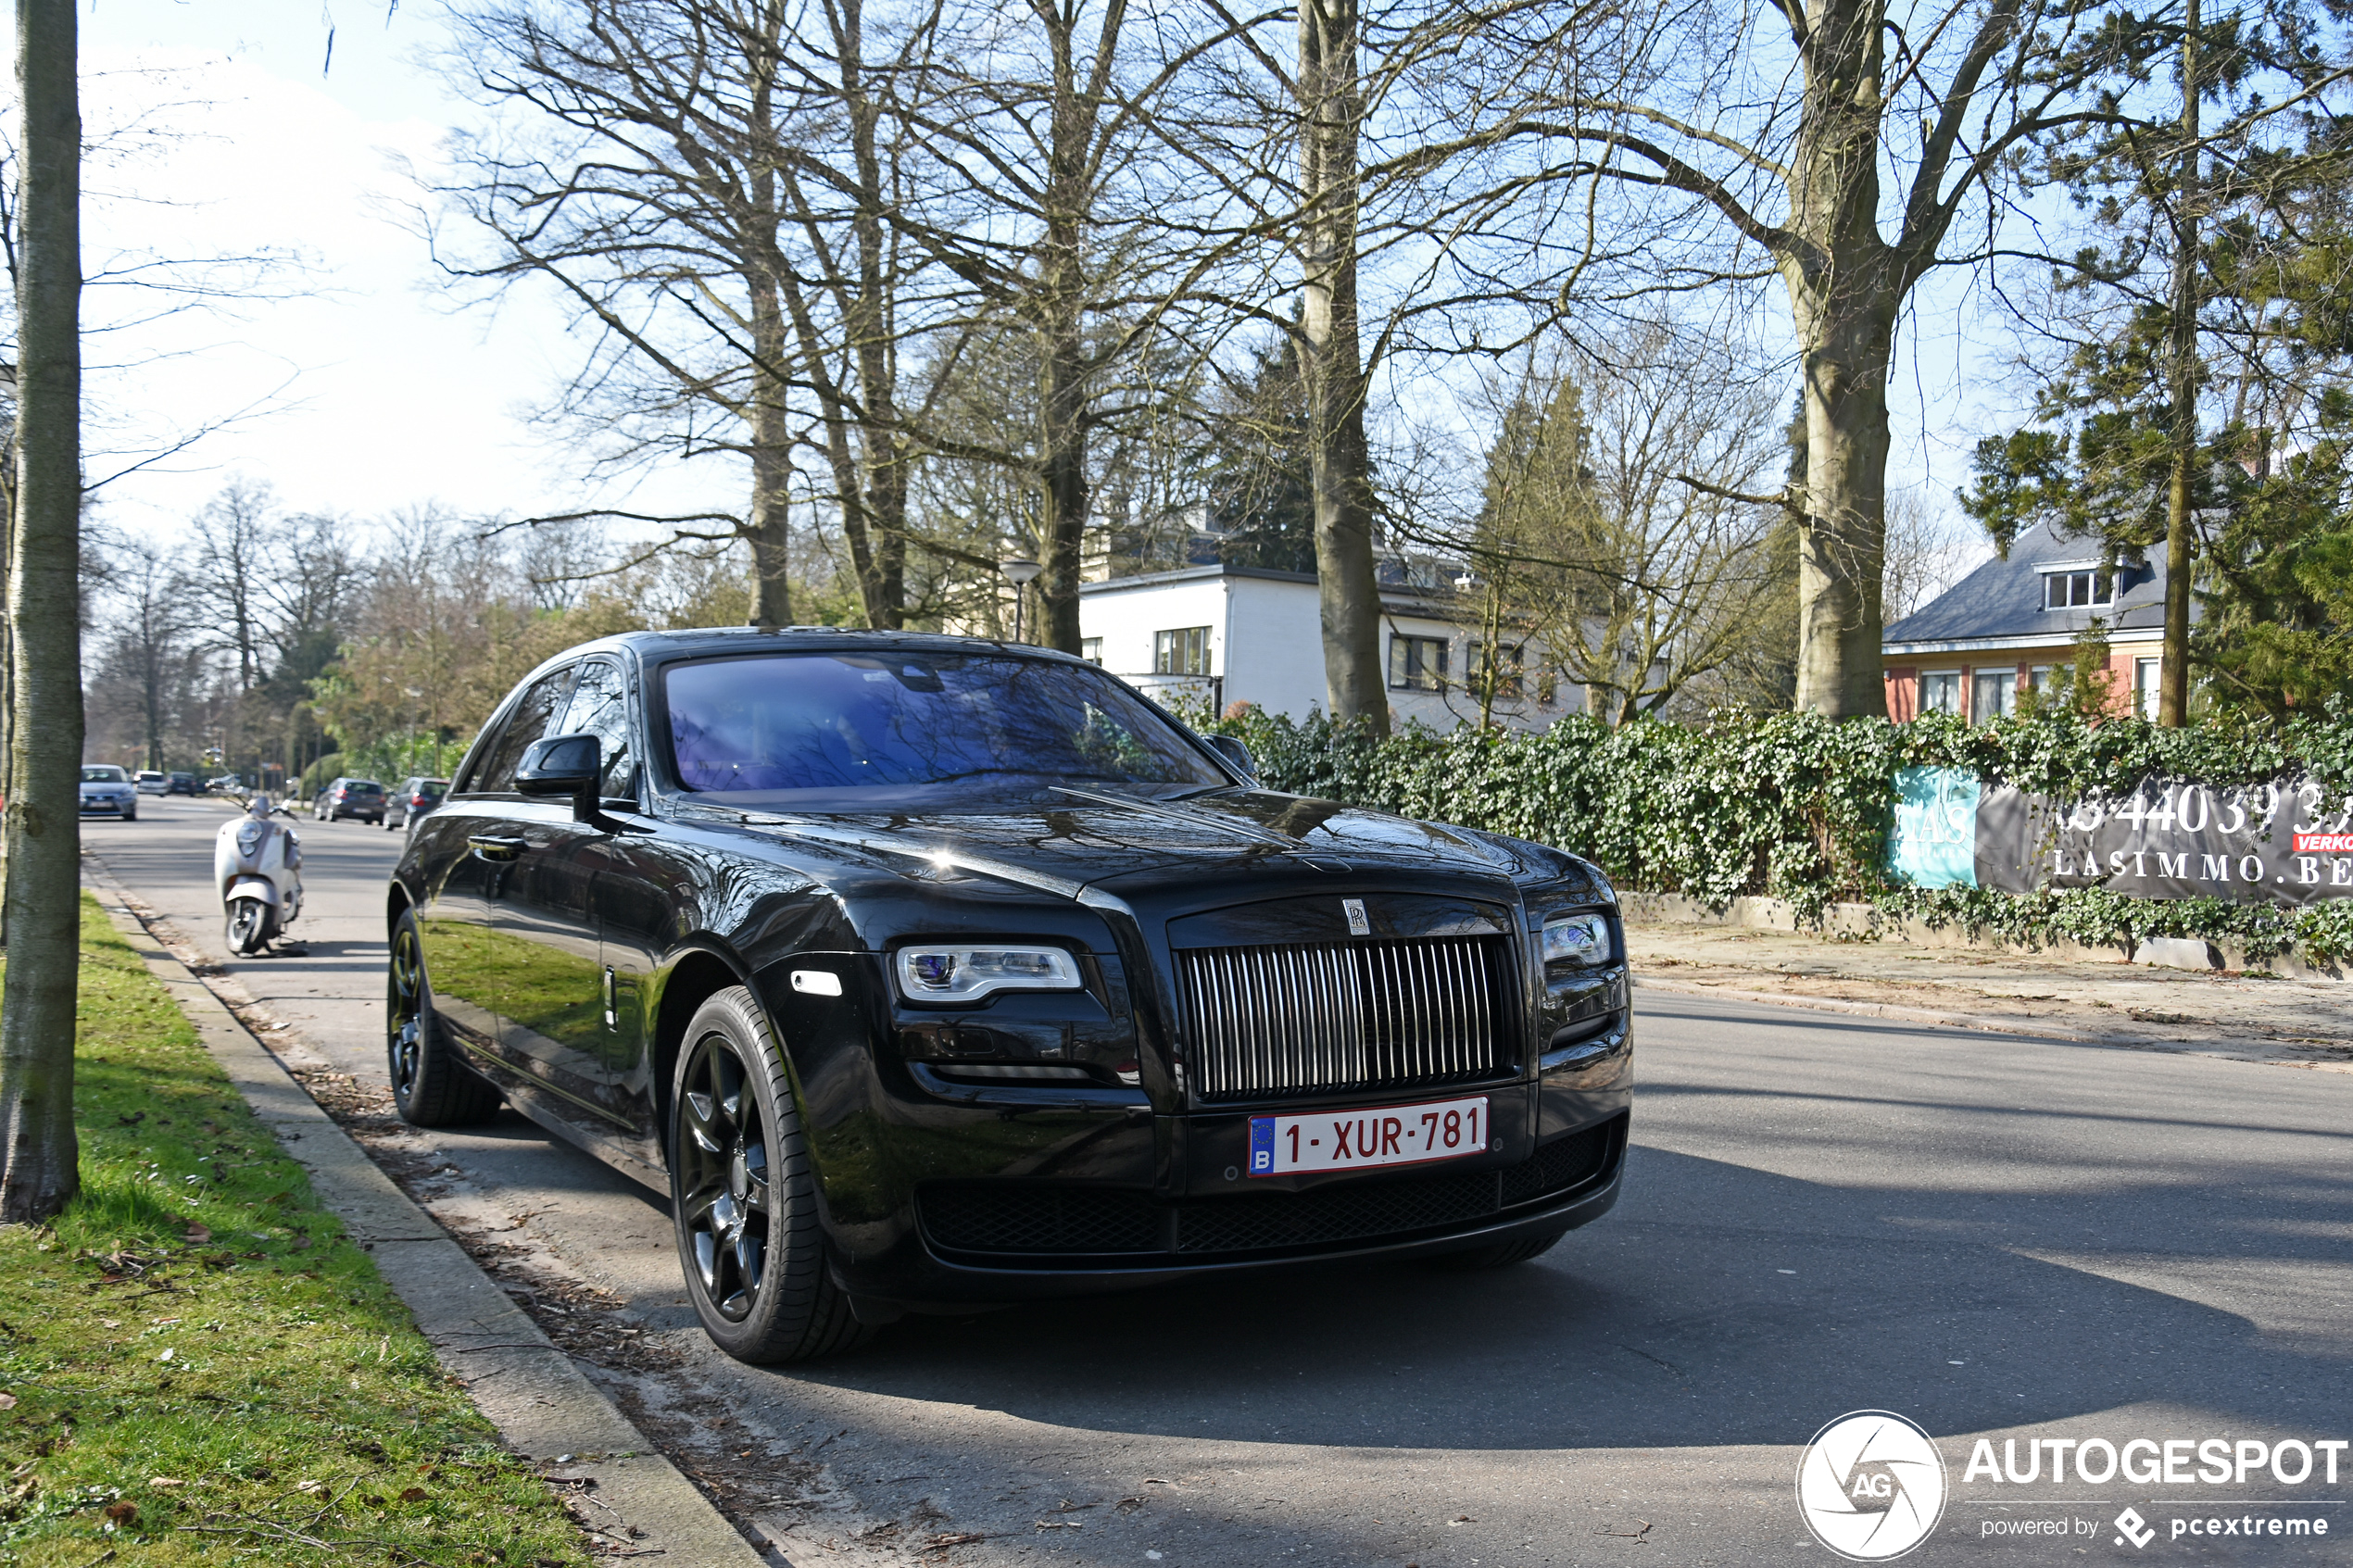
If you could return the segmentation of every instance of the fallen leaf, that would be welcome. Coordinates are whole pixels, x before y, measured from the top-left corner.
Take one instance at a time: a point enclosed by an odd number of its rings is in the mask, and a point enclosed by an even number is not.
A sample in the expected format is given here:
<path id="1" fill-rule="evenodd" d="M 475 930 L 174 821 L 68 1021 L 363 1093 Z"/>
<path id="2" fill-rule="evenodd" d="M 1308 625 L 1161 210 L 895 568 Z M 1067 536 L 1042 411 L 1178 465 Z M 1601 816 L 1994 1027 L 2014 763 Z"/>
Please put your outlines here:
<path id="1" fill-rule="evenodd" d="M 170 1362 L 175 1358 L 175 1348 L 168 1348 L 157 1357 L 159 1361 Z"/>
<path id="2" fill-rule="evenodd" d="M 1455 1518 L 1447 1522 L 1449 1527 L 1454 1527 L 1466 1524 L 1476 1522 L 1471 1516 L 1464 1515 Z"/>
<path id="3" fill-rule="evenodd" d="M 107 1506 L 104 1512 L 107 1519 L 118 1525 L 127 1524 L 136 1520 L 138 1512 L 136 1504 L 126 1500 L 119 1500 Z"/>
<path id="4" fill-rule="evenodd" d="M 0 1410 L 16 1408 L 19 1401 L 13 1394 L 0 1392 Z"/>
<path id="5" fill-rule="evenodd" d="M 184 1481 L 177 1478 L 159 1476 L 150 1478 L 147 1483 L 150 1489 L 158 1490 L 168 1490 L 177 1488 L 185 1485 Z"/>
<path id="6" fill-rule="evenodd" d="M 399 1495 L 399 1500 L 408 1503 L 413 1503 L 426 1500 L 429 1495 L 423 1487 L 411 1486 L 403 1490 Z"/>
<path id="7" fill-rule="evenodd" d="M 203 1224 L 190 1224 L 184 1233 L 184 1238 L 187 1243 L 194 1245 L 202 1245 L 211 1241 L 213 1233 Z"/>
<path id="8" fill-rule="evenodd" d="M 383 1497 L 371 1494 L 361 1499 L 367 1506 L 377 1508 L 384 1506 L 385 1500 Z"/>
<path id="9" fill-rule="evenodd" d="M 289 1250 L 296 1251 L 300 1251 L 308 1249 L 313 1245 L 312 1239 L 308 1234 L 297 1236 L 290 1245 Z"/>
<path id="10" fill-rule="evenodd" d="M 324 1490 L 324 1483 L 317 1480 L 306 1480 L 297 1484 L 297 1490 L 307 1494 L 314 1494 Z"/>

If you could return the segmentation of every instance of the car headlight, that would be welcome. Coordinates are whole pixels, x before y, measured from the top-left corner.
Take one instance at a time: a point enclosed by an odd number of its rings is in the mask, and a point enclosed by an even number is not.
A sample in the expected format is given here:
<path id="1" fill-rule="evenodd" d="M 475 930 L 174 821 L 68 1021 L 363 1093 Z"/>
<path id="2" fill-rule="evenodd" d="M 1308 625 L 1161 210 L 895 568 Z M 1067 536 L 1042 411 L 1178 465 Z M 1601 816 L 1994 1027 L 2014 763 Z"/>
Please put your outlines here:
<path id="1" fill-rule="evenodd" d="M 1595 967 L 1608 962 L 1613 956 L 1613 941 L 1607 915 L 1598 911 L 1586 911 L 1549 918 L 1541 927 L 1541 953 L 1545 964 L 1564 963 L 1580 967 Z"/>
<path id="2" fill-rule="evenodd" d="M 1038 946 L 924 945 L 903 947 L 897 952 L 894 970 L 901 995 L 912 1001 L 959 1001 L 975 999 L 1000 990 L 1064 991 L 1081 989 L 1082 980 L 1075 959 L 1060 947 Z"/>

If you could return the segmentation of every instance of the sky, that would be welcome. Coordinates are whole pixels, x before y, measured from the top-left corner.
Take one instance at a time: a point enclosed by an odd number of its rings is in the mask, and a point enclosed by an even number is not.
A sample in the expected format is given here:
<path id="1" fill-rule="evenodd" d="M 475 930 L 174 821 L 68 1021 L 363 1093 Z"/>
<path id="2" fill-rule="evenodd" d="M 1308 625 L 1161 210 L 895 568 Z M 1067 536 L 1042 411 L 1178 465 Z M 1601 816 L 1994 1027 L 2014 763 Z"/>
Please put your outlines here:
<path id="1" fill-rule="evenodd" d="M 84 269 L 94 280 L 133 261 L 278 253 L 300 258 L 266 277 L 263 298 L 157 317 L 157 291 L 99 282 L 85 292 L 89 470 L 108 521 L 122 529 L 176 531 L 232 479 L 270 483 L 288 508 L 374 519 L 434 500 L 470 514 L 531 515 L 598 505 L 686 510 L 736 504 L 739 485 L 725 466 L 658 470 L 631 489 L 583 490 L 564 475 L 561 447 L 529 419 L 560 384 L 574 356 L 564 318 L 544 295 L 513 293 L 492 310 L 471 302 L 440 275 L 415 225 L 416 187 L 405 166 L 430 169 L 444 134 L 470 115 L 422 59 L 439 37 L 434 6 L 412 0 L 387 17 L 384 1 L 288 0 L 93 0 L 82 21 L 85 123 L 94 141 L 114 144 L 86 173 Z M 232 420 L 182 451 L 116 478 L 117 471 L 224 419 Z"/>
<path id="2" fill-rule="evenodd" d="M 724 461 L 670 465 L 594 490 L 567 475 L 561 438 L 532 422 L 576 359 L 578 346 L 553 299 L 523 288 L 489 308 L 440 275 L 417 228 L 414 168 L 431 169 L 444 135 L 475 112 L 447 89 L 430 58 L 442 36 L 434 0 L 91 0 L 83 18 L 85 119 L 94 139 L 130 134 L 127 148 L 89 170 L 84 267 L 94 277 L 131 259 L 280 253 L 301 258 L 273 273 L 263 297 L 154 319 L 154 293 L 103 284 L 88 291 L 84 310 L 90 334 L 90 468 L 107 521 L 123 529 L 175 532 L 231 480 L 269 483 L 287 508 L 375 520 L 436 500 L 470 515 L 525 516 L 606 505 L 652 512 L 736 508 L 742 481 Z M 1907 314 L 1893 387 L 1891 480 L 1947 514 L 1977 435 L 2013 423 L 2019 400 L 1996 371 L 2009 355 L 1998 330 L 1985 333 L 1968 280 L 1956 275 L 1925 286 Z M 154 453 L 225 420 L 229 422 L 168 458 Z"/>

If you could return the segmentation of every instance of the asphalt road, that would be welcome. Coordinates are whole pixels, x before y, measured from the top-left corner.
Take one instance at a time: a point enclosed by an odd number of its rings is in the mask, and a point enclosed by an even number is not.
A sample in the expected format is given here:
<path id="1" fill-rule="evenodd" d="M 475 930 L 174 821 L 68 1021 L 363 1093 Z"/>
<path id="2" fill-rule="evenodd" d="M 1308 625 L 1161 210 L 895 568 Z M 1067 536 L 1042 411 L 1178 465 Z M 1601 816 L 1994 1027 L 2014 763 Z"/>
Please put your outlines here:
<path id="1" fill-rule="evenodd" d="M 739 1514 L 757 1515 L 794 1562 L 1568 1564 L 1832 1563 L 1801 1521 L 1793 1487 L 1802 1447 L 1827 1421 L 1862 1408 L 1898 1411 L 1935 1436 L 1948 1476 L 1940 1526 L 1907 1560 L 2353 1562 L 2353 1449 L 2291 1486 L 2263 1468 L 2201 1482 L 2196 1445 L 2353 1439 L 2353 1075 L 1954 1031 L 1652 993 L 1640 1007 L 1634 1149 L 1620 1207 L 1535 1263 L 1485 1276 L 1355 1265 L 896 1325 L 857 1355 L 784 1372 L 743 1368 L 708 1352 L 684 1307 L 662 1202 L 505 1112 L 483 1129 L 415 1140 L 443 1173 L 434 1209 L 455 1223 L 506 1230 L 615 1296 L 683 1364 L 657 1374 L 597 1373 L 694 1471 L 722 1479 Z M 85 823 L 85 849 L 212 955 L 309 1050 L 379 1084 L 384 883 L 402 836 L 355 824 L 305 824 L 308 957 L 227 961 L 207 882 L 217 804 L 145 801 L 138 823 Z M 2171 1482 L 2011 1481 L 1968 1468 L 1981 1436 L 2023 1469 L 2037 1439 L 2189 1441 Z M 2136 1548 L 2111 1523 L 2129 1505 L 2158 1531 Z M 2327 1536 L 2268 1534 L 2272 1519 L 2327 1522 Z M 2172 1534 L 2228 1514 L 2229 1535 Z"/>

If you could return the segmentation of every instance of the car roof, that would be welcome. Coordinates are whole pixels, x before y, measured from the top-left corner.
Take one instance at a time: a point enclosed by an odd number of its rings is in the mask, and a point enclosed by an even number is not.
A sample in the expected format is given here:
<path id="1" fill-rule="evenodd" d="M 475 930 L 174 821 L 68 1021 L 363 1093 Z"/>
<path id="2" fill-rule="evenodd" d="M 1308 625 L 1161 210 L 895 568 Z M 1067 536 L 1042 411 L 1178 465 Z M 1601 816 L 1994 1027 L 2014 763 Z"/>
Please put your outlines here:
<path id="1" fill-rule="evenodd" d="M 575 646 L 547 661 L 546 667 L 594 652 L 626 651 L 648 666 L 684 658 L 770 651 L 907 651 L 1012 654 L 1075 663 L 1088 662 L 1071 655 L 1038 645 L 940 633 L 819 626 L 791 626 L 770 631 L 745 626 L 624 633 Z"/>

